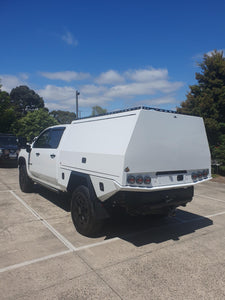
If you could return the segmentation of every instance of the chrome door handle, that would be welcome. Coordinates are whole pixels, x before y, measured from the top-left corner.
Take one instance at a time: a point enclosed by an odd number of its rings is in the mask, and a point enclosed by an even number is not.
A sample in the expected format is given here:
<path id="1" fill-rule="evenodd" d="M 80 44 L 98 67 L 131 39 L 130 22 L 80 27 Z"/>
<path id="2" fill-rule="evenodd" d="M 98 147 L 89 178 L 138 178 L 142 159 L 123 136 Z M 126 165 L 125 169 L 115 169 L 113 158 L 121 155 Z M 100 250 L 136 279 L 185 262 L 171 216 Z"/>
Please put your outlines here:
<path id="1" fill-rule="evenodd" d="M 40 153 L 36 153 L 36 156 L 39 157 L 40 155 Z"/>
<path id="2" fill-rule="evenodd" d="M 55 154 L 51 154 L 50 156 L 52 159 L 55 158 L 56 155 Z"/>

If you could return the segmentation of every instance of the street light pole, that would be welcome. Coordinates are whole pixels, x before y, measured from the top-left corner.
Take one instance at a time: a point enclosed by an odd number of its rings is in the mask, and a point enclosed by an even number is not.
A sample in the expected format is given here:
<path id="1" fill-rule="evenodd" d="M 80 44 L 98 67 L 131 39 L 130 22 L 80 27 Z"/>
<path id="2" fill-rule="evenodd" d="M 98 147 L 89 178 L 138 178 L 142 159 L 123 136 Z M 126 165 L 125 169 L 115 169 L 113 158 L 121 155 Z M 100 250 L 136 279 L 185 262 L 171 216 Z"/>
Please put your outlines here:
<path id="1" fill-rule="evenodd" d="M 76 92 L 76 119 L 78 119 L 78 97 L 80 94 L 80 93 L 77 89 Z"/>

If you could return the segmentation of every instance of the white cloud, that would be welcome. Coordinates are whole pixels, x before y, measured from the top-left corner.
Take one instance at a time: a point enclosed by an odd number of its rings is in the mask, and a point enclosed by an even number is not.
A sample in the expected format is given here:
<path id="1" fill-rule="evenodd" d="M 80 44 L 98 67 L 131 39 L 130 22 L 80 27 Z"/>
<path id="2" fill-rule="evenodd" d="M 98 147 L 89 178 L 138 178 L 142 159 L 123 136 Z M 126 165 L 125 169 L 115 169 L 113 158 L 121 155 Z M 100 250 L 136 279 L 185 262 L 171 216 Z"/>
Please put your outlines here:
<path id="1" fill-rule="evenodd" d="M 7 91 L 9 93 L 14 88 L 21 85 L 27 85 L 27 84 L 26 80 L 28 79 L 28 75 L 24 73 L 22 73 L 17 76 L 13 75 L 2 74 L 2 76 L 0 73 L 0 82 L 2 85 L 1 90 Z"/>
<path id="2" fill-rule="evenodd" d="M 75 88 L 68 86 L 60 87 L 52 85 L 46 85 L 43 89 L 37 90 L 37 93 L 43 98 L 45 102 L 45 106 L 50 110 L 62 110 L 75 111 L 75 98 L 76 92 Z"/>
<path id="3" fill-rule="evenodd" d="M 125 102 L 127 105 L 127 99 L 129 99 L 129 106 L 136 105 L 158 105 L 175 103 L 175 97 L 170 95 L 183 86 L 183 82 L 173 81 L 169 80 L 167 69 L 163 69 L 145 68 L 147 69 L 129 70 L 123 73 L 123 76 L 113 70 L 102 73 L 94 80 L 95 84 L 91 83 L 93 82 L 91 76 L 89 76 L 89 83 L 79 86 L 80 95 L 79 98 L 79 107 L 90 107 L 97 105 L 104 107 L 119 100 L 121 107 Z M 75 88 L 68 86 L 61 87 L 53 85 L 46 85 L 44 89 L 39 90 L 38 93 L 43 97 L 46 102 L 46 106 L 50 109 L 55 109 L 74 110 L 75 104 Z M 50 79 L 64 79 L 66 82 L 76 78 L 81 78 L 80 73 L 65 71 L 67 72 L 47 73 L 42 73 L 42 75 Z M 143 101 L 144 96 L 147 100 Z"/>
<path id="4" fill-rule="evenodd" d="M 40 75 L 46 78 L 53 80 L 61 80 L 69 82 L 75 80 L 81 80 L 86 79 L 90 77 L 90 74 L 88 73 L 77 72 L 71 71 L 63 71 L 61 72 L 40 72 Z"/>
<path id="5" fill-rule="evenodd" d="M 64 41 L 69 45 L 76 46 L 78 45 L 78 41 L 73 35 L 71 32 L 67 31 L 64 35 L 61 36 L 62 40 Z"/>
<path id="6" fill-rule="evenodd" d="M 80 88 L 80 92 L 81 94 L 90 95 L 94 95 L 103 93 L 107 91 L 107 87 L 103 86 L 99 86 L 92 84 L 88 84 L 90 85 L 84 85 Z"/>
<path id="7" fill-rule="evenodd" d="M 72 87 L 64 86 L 66 87 L 60 87 L 52 85 L 48 85 L 43 89 L 38 90 L 38 94 L 42 97 L 47 100 L 51 100 L 60 101 L 67 100 L 73 98 L 75 98 L 75 94 L 76 92 L 74 88 Z"/>
<path id="8" fill-rule="evenodd" d="M 106 95 L 110 97 L 122 97 L 144 95 L 151 95 L 157 93 L 157 92 L 168 93 L 178 90 L 183 84 L 182 82 L 174 82 L 172 83 L 166 80 L 157 80 L 159 81 L 145 82 L 137 82 L 131 83 L 124 85 L 120 85 L 114 86 L 107 91 Z"/>
<path id="9" fill-rule="evenodd" d="M 22 80 L 27 80 L 29 77 L 30 76 L 26 73 L 20 73 L 19 76 L 21 79 Z"/>
<path id="10" fill-rule="evenodd" d="M 107 105 L 107 104 L 112 101 L 112 98 L 107 97 L 103 95 L 98 96 L 98 95 L 91 96 L 87 97 L 88 96 L 83 96 L 81 95 L 79 99 L 79 105 L 82 107 L 88 107 L 90 108 L 97 105 L 105 107 L 103 106 Z"/>
<path id="11" fill-rule="evenodd" d="M 160 69 L 151 68 L 147 69 L 131 70 L 125 72 L 126 77 L 134 81 L 143 82 L 148 82 L 163 79 L 167 79 L 168 77 L 168 70 L 166 69 Z"/>
<path id="12" fill-rule="evenodd" d="M 117 72 L 113 70 L 109 70 L 109 71 L 101 73 L 99 77 L 96 78 L 95 82 L 99 84 L 113 84 L 120 83 L 124 82 L 124 78 Z"/>
<path id="13" fill-rule="evenodd" d="M 147 69 L 131 70 L 125 71 L 122 77 L 117 71 L 110 70 L 101 74 L 95 81 L 96 83 L 101 84 L 111 84 L 112 86 L 108 88 L 105 92 L 105 96 L 112 98 L 127 97 L 134 97 L 140 95 L 151 95 L 157 93 L 157 92 L 168 93 L 178 90 L 183 84 L 182 82 L 170 82 L 168 78 L 168 70 L 164 69 L 146 68 Z M 127 79 L 125 84 L 121 84 L 126 80 Z"/>
<path id="14" fill-rule="evenodd" d="M 185 84 L 179 81 L 173 81 L 169 79 L 168 73 L 168 69 L 157 69 L 152 67 L 134 70 L 128 70 L 122 73 L 112 70 L 107 71 L 102 73 L 94 79 L 89 73 L 80 73 L 72 71 L 52 72 L 45 72 L 39 73 L 45 79 L 46 85 L 42 88 L 36 91 L 44 100 L 47 107 L 51 110 L 57 109 L 75 111 L 76 88 L 80 90 L 79 103 L 80 109 L 84 108 L 85 111 L 96 105 L 106 107 L 110 110 L 116 107 L 121 108 L 139 105 L 153 105 L 157 106 L 164 105 L 166 106 L 176 102 L 176 92 Z M 18 76 L 4 75 L 0 76 L 5 90 L 9 91 L 18 85 L 25 84 L 28 76 L 22 73 Z M 62 86 L 49 84 L 50 80 L 62 80 L 66 82 L 70 82 L 83 79 L 83 84 L 76 87 L 69 84 Z"/>
<path id="15" fill-rule="evenodd" d="M 60 104 L 56 102 L 46 101 L 45 100 L 45 105 L 50 111 L 55 110 L 73 111 L 75 112 L 75 106 L 74 109 L 67 103 L 64 103 Z"/>
<path id="16" fill-rule="evenodd" d="M 146 99 L 138 102 L 140 106 L 141 105 L 145 105 L 150 106 L 157 105 L 159 106 L 163 104 L 172 104 L 177 102 L 176 98 L 172 95 L 168 95 L 168 96 L 161 97 L 149 99 Z"/>
<path id="17" fill-rule="evenodd" d="M 113 86 L 113 87 L 109 89 L 106 93 L 109 97 L 126 97 L 140 95 L 148 94 L 152 94 L 154 93 L 153 89 L 148 85 L 150 84 L 142 83 L 129 83 L 131 84 Z"/>
<path id="18" fill-rule="evenodd" d="M 67 86 L 64 87 L 60 87 L 52 85 L 48 85 L 43 89 L 41 89 L 36 92 L 43 98 L 45 102 L 47 107 L 51 110 L 54 109 L 71 110 L 75 110 L 75 98 L 76 92 L 75 88 Z M 99 93 L 96 89 L 95 94 L 91 94 L 94 96 L 89 95 L 90 90 L 88 90 L 88 86 L 86 86 L 86 87 L 83 91 L 79 97 L 79 106 L 84 107 L 91 107 L 97 105 L 103 105 L 107 102 L 112 100 L 112 99 L 103 95 L 99 95 Z M 90 85 L 89 88 L 91 87 Z"/>

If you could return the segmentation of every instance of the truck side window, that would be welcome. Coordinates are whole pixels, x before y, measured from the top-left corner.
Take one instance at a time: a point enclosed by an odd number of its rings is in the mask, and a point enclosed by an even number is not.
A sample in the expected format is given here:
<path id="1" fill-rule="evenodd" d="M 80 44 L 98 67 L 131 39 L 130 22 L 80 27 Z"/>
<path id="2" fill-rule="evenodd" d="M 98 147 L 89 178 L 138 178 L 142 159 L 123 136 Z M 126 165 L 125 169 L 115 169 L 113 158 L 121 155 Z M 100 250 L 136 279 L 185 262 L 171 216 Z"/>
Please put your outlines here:
<path id="1" fill-rule="evenodd" d="M 47 148 L 56 149 L 58 146 L 61 139 L 63 133 L 65 129 L 65 127 L 58 127 L 60 128 L 49 129 L 43 132 L 39 137 L 34 144 L 33 148 Z"/>
<path id="2" fill-rule="evenodd" d="M 64 128 L 62 127 L 58 128 L 55 128 L 51 130 L 51 135 L 50 142 L 51 148 L 55 149 L 57 148 L 59 144 L 63 133 L 65 129 L 65 126 Z"/>
<path id="3" fill-rule="evenodd" d="M 43 132 L 35 142 L 33 148 L 51 148 L 50 145 L 50 130 L 45 130 L 47 131 Z"/>

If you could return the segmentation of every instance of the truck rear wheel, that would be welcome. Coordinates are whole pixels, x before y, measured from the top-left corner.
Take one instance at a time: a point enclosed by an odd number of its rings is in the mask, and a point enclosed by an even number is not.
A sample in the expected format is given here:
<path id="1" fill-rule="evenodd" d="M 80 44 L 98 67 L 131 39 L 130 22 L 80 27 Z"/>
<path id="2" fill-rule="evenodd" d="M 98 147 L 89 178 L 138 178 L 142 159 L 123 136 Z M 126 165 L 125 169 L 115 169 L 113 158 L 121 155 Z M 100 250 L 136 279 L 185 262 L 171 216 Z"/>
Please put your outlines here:
<path id="1" fill-rule="evenodd" d="M 90 196 L 89 189 L 85 186 L 80 186 L 74 191 L 72 195 L 71 206 L 71 216 L 75 227 L 80 234 L 91 237 L 92 236 L 96 234 L 100 229 L 103 221 L 97 220 L 95 213 L 93 202 Z"/>
<path id="2" fill-rule="evenodd" d="M 19 166 L 19 182 L 20 188 L 23 192 L 27 193 L 32 192 L 33 188 L 33 182 L 29 177 L 27 173 L 26 165 L 24 164 L 23 164 Z"/>

